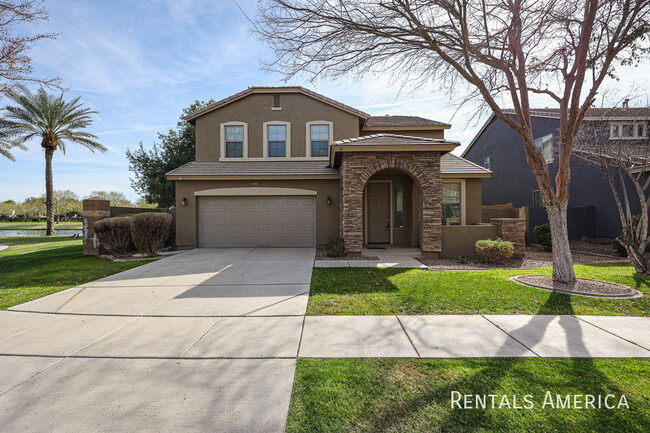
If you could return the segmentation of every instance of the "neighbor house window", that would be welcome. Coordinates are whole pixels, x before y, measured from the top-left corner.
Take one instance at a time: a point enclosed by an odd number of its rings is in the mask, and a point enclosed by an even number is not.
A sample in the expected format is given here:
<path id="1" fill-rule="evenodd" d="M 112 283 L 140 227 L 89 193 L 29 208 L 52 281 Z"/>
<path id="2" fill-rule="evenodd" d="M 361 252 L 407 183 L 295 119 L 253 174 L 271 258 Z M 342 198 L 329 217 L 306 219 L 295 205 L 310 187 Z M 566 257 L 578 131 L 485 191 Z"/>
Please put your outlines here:
<path id="1" fill-rule="evenodd" d="M 247 124 L 243 122 L 234 121 L 230 122 L 227 122 L 220 125 L 220 155 L 222 159 L 239 158 L 247 158 L 247 134 Z"/>
<path id="2" fill-rule="evenodd" d="M 240 125 L 234 126 L 224 126 L 225 140 L 225 156 L 228 158 L 241 158 L 245 155 L 243 154 L 244 148 L 244 126 Z"/>
<path id="3" fill-rule="evenodd" d="M 550 134 L 534 140 L 534 144 L 539 148 L 544 158 L 547 163 L 553 162 L 553 134 Z"/>
<path id="4" fill-rule="evenodd" d="M 533 193 L 533 202 L 532 207 L 535 208 L 539 208 L 543 207 L 543 203 L 540 191 L 538 190 L 534 190 Z"/>
<path id="5" fill-rule="evenodd" d="M 618 122 L 610 124 L 610 139 L 615 140 L 624 140 L 643 139 L 648 138 L 647 122 Z"/>
<path id="6" fill-rule="evenodd" d="M 324 121 L 307 122 L 307 156 L 316 157 L 327 157 L 329 154 L 329 148 L 332 131 L 332 123 Z"/>
<path id="7" fill-rule="evenodd" d="M 394 220 L 393 222 L 394 228 L 400 228 L 404 227 L 404 193 L 402 184 L 395 184 L 394 189 Z"/>
<path id="8" fill-rule="evenodd" d="M 490 156 L 486 156 L 484 159 L 484 169 L 485 167 L 488 171 L 489 170 L 491 169 L 490 160 Z"/>
<path id="9" fill-rule="evenodd" d="M 461 183 L 442 183 L 442 225 L 461 225 Z"/>
<path id="10" fill-rule="evenodd" d="M 279 121 L 264 122 L 264 157 L 288 157 L 290 154 L 290 134 L 290 123 Z"/>

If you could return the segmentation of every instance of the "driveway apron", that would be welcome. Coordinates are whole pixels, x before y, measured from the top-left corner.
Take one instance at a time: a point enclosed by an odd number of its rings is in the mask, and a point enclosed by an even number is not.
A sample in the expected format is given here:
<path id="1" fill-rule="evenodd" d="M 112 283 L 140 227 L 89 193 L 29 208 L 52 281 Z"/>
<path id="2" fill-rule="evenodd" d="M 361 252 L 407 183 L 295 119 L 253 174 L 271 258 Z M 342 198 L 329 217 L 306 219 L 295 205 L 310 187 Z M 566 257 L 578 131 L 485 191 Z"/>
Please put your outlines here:
<path id="1" fill-rule="evenodd" d="M 195 249 L 33 301 L 0 312 L 0 344 L 0 423 L 4 431 L 155 431 L 284 432 L 315 253 L 314 249 L 234 249 Z"/>

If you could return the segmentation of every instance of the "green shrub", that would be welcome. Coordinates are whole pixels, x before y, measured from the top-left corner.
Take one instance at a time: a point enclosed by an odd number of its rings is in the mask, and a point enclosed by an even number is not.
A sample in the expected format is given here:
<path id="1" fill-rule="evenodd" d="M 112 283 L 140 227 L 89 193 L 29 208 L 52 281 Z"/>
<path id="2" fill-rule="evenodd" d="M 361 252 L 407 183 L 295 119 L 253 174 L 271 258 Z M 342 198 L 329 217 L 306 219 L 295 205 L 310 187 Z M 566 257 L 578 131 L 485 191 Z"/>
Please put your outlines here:
<path id="1" fill-rule="evenodd" d="M 326 241 L 323 247 L 325 254 L 329 257 L 342 257 L 345 253 L 344 241 L 340 238 L 331 238 Z"/>
<path id="2" fill-rule="evenodd" d="M 533 230 L 533 234 L 534 238 L 539 245 L 543 247 L 547 251 L 552 251 L 552 241 L 550 224 L 543 224 L 541 225 L 535 226 Z"/>
<path id="3" fill-rule="evenodd" d="M 514 246 L 512 242 L 502 240 L 498 238 L 495 240 L 480 240 L 476 242 L 475 246 L 478 258 L 481 262 L 488 263 L 500 263 L 512 257 L 514 250 Z"/>
<path id="4" fill-rule="evenodd" d="M 138 250 L 151 256 L 156 255 L 164 245 L 169 235 L 172 218 L 171 214 L 163 213 L 157 213 L 149 212 L 133 215 L 130 220 L 131 237 L 135 246 Z"/>
<path id="5" fill-rule="evenodd" d="M 132 249 L 130 226 L 130 217 L 113 217 L 100 220 L 94 223 L 93 229 L 96 236 L 102 246 L 109 252 L 117 256 L 123 256 L 128 251 Z"/>

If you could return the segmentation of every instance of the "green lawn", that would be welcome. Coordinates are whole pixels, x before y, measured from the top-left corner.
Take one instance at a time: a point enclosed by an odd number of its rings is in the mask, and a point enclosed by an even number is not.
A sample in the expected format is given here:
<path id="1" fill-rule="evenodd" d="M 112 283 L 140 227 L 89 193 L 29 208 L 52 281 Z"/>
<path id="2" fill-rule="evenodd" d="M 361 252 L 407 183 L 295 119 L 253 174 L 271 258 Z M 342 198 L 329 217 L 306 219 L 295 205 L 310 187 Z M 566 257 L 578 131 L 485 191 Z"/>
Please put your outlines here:
<path id="1" fill-rule="evenodd" d="M 577 432 L 629 433 L 650 431 L 650 359 L 537 359 L 500 359 L 298 359 L 293 391 L 286 432 L 409 432 L 508 432 Z M 595 396 L 613 394 L 617 405 L 622 393 L 625 397 L 630 409 L 554 409 L 549 405 L 542 408 L 547 390 L 556 402 L 556 395 L 590 394 Z M 475 409 L 450 408 L 452 391 L 475 395 L 496 394 L 497 408 Z M 531 410 L 498 408 L 505 394 L 512 407 L 514 394 L 522 407 L 528 394 L 534 406 Z"/>
<path id="2" fill-rule="evenodd" d="M 42 229 L 46 229 L 46 222 L 0 222 L 0 230 L 5 229 L 20 229 L 25 230 Z M 83 227 L 82 222 L 63 222 L 59 223 L 55 223 L 55 231 L 57 228 L 62 229 L 82 229 Z"/>
<path id="3" fill-rule="evenodd" d="M 395 314 L 572 314 L 646 316 L 650 314 L 650 300 L 647 295 L 636 300 L 620 300 L 591 298 L 559 294 L 518 284 L 507 279 L 508 276 L 526 273 L 551 274 L 551 268 L 522 271 L 491 270 L 487 271 L 431 271 L 400 269 L 355 268 L 314 268 L 307 314 L 312 315 L 372 315 Z M 600 264 L 579 265 L 575 267 L 578 277 L 598 279 L 624 284 L 649 293 L 650 278 L 635 273 L 633 267 L 623 263 L 604 263 Z"/>
<path id="4" fill-rule="evenodd" d="M 11 246 L 0 252 L 0 310 L 97 279 L 135 267 L 149 262 L 149 260 L 130 262 L 113 262 L 92 256 L 83 256 L 82 251 L 82 240 L 55 236 L 53 237 L 0 237 L 0 244 L 6 244 Z"/>

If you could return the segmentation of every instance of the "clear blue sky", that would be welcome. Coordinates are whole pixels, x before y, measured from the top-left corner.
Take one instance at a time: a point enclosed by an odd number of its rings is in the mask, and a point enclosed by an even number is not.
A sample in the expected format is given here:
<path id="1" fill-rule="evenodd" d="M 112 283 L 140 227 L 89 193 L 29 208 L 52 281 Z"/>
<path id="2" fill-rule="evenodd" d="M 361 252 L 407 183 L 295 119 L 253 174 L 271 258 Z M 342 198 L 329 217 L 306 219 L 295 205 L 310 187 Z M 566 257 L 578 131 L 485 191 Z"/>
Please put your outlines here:
<path id="1" fill-rule="evenodd" d="M 104 154 L 94 154 L 84 148 L 70 145 L 65 156 L 59 151 L 54 159 L 54 184 L 56 189 L 71 189 L 83 197 L 94 190 L 122 190 L 132 201 L 138 197 L 131 188 L 125 150 L 137 147 L 140 141 L 149 147 L 156 139 L 156 133 L 174 127 L 183 108 L 195 100 L 219 99 L 254 85 L 284 85 L 281 76 L 263 72 L 258 60 L 270 57 L 267 47 L 248 34 L 249 23 L 235 4 L 228 0 L 150 0 L 144 1 L 110 0 L 51 0 L 46 3 L 51 12 L 50 22 L 40 25 L 39 30 L 59 32 L 57 40 L 40 42 L 32 51 L 36 75 L 59 76 L 69 90 L 68 97 L 80 95 L 86 104 L 99 112 L 91 129 L 110 150 Z M 375 77 L 361 82 L 347 81 L 311 83 L 297 79 L 287 84 L 306 86 L 335 99 L 373 114 L 411 114 L 453 123 L 446 136 L 467 145 L 481 125 L 476 121 L 470 122 L 473 108 L 468 106 L 454 116 L 455 109 L 446 92 L 433 84 L 425 89 L 400 89 L 385 77 Z M 32 142 L 28 152 L 15 151 L 16 163 L 0 157 L 0 201 L 8 199 L 21 200 L 44 193 L 44 157 L 38 142 Z M 623 81 L 616 84 L 614 91 L 627 92 L 632 82 L 647 89 L 643 68 L 625 73 Z M 255 16 L 256 1 L 252 0 L 237 0 L 248 16 Z M 649 95 L 645 93 L 640 97 L 644 103 Z M 538 106 L 549 105 L 540 99 Z"/>

